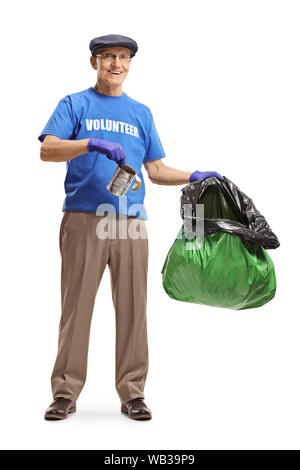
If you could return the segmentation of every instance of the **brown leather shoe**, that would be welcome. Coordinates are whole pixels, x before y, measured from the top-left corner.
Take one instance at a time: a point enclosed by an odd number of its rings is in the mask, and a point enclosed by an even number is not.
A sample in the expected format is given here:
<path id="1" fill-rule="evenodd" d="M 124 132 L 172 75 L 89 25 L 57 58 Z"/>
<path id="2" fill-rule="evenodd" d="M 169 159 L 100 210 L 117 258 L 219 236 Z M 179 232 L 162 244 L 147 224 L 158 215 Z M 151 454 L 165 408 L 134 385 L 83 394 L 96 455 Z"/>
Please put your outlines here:
<path id="1" fill-rule="evenodd" d="M 76 412 L 76 403 L 70 400 L 63 397 L 58 397 L 53 400 L 53 401 L 50 406 L 45 412 L 45 414 L 44 418 L 47 420 L 61 420 L 67 418 L 68 414 Z"/>
<path id="2" fill-rule="evenodd" d="M 152 414 L 150 410 L 146 405 L 143 399 L 141 398 L 136 398 L 134 399 L 129 401 L 124 404 L 122 404 L 121 408 L 121 412 L 128 415 L 129 418 L 137 420 L 148 420 L 152 418 Z"/>

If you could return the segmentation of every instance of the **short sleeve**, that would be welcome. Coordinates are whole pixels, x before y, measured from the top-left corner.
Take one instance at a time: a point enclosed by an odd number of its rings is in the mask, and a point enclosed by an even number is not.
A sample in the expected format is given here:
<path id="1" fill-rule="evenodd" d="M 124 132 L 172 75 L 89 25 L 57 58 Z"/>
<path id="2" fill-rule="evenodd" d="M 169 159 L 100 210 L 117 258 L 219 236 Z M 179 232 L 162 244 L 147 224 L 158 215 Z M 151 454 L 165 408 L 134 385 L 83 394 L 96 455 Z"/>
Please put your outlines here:
<path id="1" fill-rule="evenodd" d="M 144 157 L 143 162 L 148 161 L 164 158 L 166 156 L 163 149 L 153 118 L 152 113 L 151 114 L 150 125 L 150 129 L 146 139 L 146 151 Z"/>
<path id="2" fill-rule="evenodd" d="M 54 135 L 61 139 L 70 140 L 74 134 L 74 128 L 75 128 L 72 109 L 72 105 L 69 97 L 67 96 L 59 101 L 59 102 L 46 125 L 40 134 L 38 138 L 42 143 L 47 134 Z"/>

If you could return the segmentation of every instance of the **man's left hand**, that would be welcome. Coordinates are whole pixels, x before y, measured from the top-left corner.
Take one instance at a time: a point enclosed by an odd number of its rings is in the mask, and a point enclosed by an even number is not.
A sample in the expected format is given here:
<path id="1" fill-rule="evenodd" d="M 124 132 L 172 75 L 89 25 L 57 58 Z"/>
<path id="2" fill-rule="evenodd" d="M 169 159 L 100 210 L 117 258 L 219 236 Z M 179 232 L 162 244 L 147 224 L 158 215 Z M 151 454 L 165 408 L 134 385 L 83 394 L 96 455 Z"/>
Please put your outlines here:
<path id="1" fill-rule="evenodd" d="M 195 171 L 191 174 L 190 178 L 190 182 L 199 181 L 201 181 L 209 177 L 214 176 L 218 178 L 218 179 L 222 181 L 224 179 L 223 176 L 218 173 L 214 171 L 207 171 L 205 172 Z"/>

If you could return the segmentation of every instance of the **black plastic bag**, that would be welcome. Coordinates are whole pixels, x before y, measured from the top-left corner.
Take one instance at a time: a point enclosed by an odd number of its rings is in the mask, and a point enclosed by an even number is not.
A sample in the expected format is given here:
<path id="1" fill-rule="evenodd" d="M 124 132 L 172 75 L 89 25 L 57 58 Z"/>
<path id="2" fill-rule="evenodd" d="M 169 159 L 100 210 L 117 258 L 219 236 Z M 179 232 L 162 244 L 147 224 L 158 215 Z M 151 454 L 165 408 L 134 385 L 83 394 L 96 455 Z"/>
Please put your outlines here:
<path id="1" fill-rule="evenodd" d="M 204 204 L 204 236 L 218 232 L 225 232 L 238 235 L 243 239 L 260 245 L 266 249 L 274 249 L 280 246 L 279 240 L 272 231 L 265 218 L 256 208 L 252 200 L 225 176 L 223 182 L 214 176 L 201 181 L 197 181 L 185 186 L 182 190 L 180 214 L 184 222 L 190 219 L 190 227 L 194 228 L 197 217 L 195 208 L 197 204 Z M 186 233 L 186 236 L 193 238 L 192 233 Z M 190 204 L 190 208 L 184 207 Z"/>

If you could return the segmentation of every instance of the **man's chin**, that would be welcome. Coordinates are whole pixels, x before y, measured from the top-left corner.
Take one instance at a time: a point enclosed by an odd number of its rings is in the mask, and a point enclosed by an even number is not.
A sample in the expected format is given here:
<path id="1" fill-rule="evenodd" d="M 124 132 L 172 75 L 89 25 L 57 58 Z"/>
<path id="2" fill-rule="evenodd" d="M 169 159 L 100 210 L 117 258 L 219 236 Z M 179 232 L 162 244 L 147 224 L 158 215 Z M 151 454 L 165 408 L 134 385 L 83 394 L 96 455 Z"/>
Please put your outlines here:
<path id="1" fill-rule="evenodd" d="M 109 80 L 108 83 L 110 85 L 121 86 L 124 80 L 120 80 L 112 79 L 113 80 Z"/>
<path id="2" fill-rule="evenodd" d="M 115 78 L 106 77 L 106 79 L 104 80 L 102 79 L 101 81 L 107 86 L 121 86 L 125 79 L 125 77 L 123 78 L 122 76 L 122 79 L 118 78 L 117 79 Z"/>

